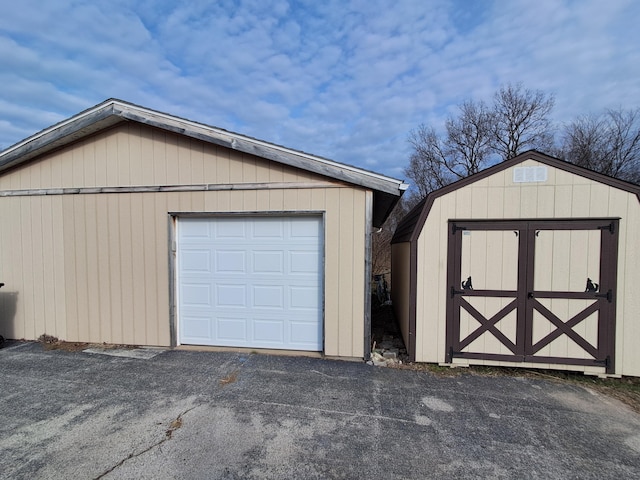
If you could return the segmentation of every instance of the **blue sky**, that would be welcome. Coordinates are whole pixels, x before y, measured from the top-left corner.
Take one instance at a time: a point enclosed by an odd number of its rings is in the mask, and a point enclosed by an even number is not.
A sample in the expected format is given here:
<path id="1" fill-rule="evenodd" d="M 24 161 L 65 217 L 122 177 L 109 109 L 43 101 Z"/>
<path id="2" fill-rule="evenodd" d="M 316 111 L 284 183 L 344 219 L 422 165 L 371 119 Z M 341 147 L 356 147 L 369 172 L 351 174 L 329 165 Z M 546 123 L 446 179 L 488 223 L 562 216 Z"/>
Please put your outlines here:
<path id="1" fill-rule="evenodd" d="M 0 1 L 0 150 L 38 131 L 112 97 L 403 179 L 410 152 L 408 133 L 422 123 L 439 128 L 463 99 L 488 100 L 501 84 L 522 82 L 526 88 L 539 89 L 556 97 L 553 119 L 559 126 L 582 114 L 599 113 L 606 108 L 640 108 L 640 2 L 633 0 L 356 0 L 138 1 L 112 0 Z"/>

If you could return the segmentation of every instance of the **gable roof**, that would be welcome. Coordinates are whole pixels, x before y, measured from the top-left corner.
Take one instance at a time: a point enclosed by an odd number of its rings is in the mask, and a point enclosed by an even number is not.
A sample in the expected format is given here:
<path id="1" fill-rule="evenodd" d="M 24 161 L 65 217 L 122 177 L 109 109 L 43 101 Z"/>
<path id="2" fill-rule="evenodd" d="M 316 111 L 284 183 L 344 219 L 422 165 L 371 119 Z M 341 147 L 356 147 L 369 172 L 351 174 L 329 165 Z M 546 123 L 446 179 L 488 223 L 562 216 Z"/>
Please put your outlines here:
<path id="1" fill-rule="evenodd" d="M 109 99 L 72 117 L 39 132 L 19 142 L 0 153 L 0 173 L 22 164 L 37 157 L 122 122 L 132 121 L 225 147 L 230 149 L 260 157 L 358 186 L 370 189 L 374 192 L 374 206 L 373 223 L 377 226 L 382 224 L 408 186 L 403 181 L 348 165 L 239 134 L 153 110 L 116 99 Z"/>
<path id="2" fill-rule="evenodd" d="M 398 224 L 391 243 L 414 242 L 420 234 L 433 203 L 437 198 L 464 187 L 519 164 L 526 160 L 532 160 L 597 182 L 635 194 L 640 199 L 640 186 L 584 168 L 533 150 L 529 150 L 509 160 L 504 161 L 475 174 L 434 191 L 429 194 L 414 207 Z"/>

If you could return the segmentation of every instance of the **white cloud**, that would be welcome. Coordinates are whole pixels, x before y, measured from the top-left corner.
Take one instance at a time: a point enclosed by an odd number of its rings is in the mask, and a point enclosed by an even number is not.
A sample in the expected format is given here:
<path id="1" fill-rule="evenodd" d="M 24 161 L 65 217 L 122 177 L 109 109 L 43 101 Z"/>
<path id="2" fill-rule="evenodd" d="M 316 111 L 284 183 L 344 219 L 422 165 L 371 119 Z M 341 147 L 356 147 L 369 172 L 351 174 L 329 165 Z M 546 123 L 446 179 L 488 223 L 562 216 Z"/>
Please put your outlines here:
<path id="1" fill-rule="evenodd" d="M 0 60 L 5 67 L 0 75 L 0 145 L 5 146 L 111 96 L 321 155 L 402 177 L 402 166 L 408 159 L 407 134 L 422 122 L 440 127 L 445 117 L 455 112 L 455 105 L 466 98 L 488 100 L 501 83 L 522 81 L 525 86 L 557 95 L 556 121 L 567 121 L 579 114 L 619 106 L 640 106 L 640 52 L 640 36 L 634 22 L 640 15 L 640 5 L 632 1 L 602 2 L 597 0 L 493 1 L 465 2 L 407 0 L 301 1 L 145 1 L 134 3 L 125 0 L 71 1 L 44 2 L 24 0 L 19 4 L 5 6 L 0 21 Z"/>

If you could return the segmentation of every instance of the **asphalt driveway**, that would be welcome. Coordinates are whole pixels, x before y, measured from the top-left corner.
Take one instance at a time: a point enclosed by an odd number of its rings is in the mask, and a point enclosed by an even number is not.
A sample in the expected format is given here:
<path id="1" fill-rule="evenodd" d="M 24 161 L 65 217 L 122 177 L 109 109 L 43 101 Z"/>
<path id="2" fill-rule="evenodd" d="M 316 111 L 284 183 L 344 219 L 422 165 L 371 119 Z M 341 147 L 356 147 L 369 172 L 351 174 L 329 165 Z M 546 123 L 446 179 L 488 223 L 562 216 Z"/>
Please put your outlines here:
<path id="1" fill-rule="evenodd" d="M 352 479 L 469 478 L 640 478 L 640 417 L 617 401 L 577 386 L 529 378 L 463 376 L 443 377 L 423 372 L 379 368 L 360 363 L 251 354 L 172 351 L 132 358 L 78 352 L 44 351 L 39 343 L 21 343 L 0 350 L 0 478 L 146 478 L 150 479 L 259 478 L 345 478 Z"/>

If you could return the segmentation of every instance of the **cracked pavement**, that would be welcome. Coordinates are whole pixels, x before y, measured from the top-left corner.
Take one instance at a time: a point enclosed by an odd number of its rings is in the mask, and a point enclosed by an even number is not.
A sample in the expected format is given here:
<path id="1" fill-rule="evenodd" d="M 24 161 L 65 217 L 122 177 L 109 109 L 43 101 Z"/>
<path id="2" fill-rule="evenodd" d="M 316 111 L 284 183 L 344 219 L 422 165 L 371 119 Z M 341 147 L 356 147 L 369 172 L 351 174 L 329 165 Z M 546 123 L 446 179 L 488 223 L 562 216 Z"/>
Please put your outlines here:
<path id="1" fill-rule="evenodd" d="M 352 478 L 640 478 L 640 416 L 615 400 L 579 386 L 523 377 L 438 376 L 425 372 L 379 368 L 360 363 L 311 358 L 224 352 L 167 351 L 150 358 L 128 358 L 58 350 L 44 351 L 38 343 L 18 343 L 0 350 L 0 478 L 24 479 L 75 478 L 79 479 Z"/>

